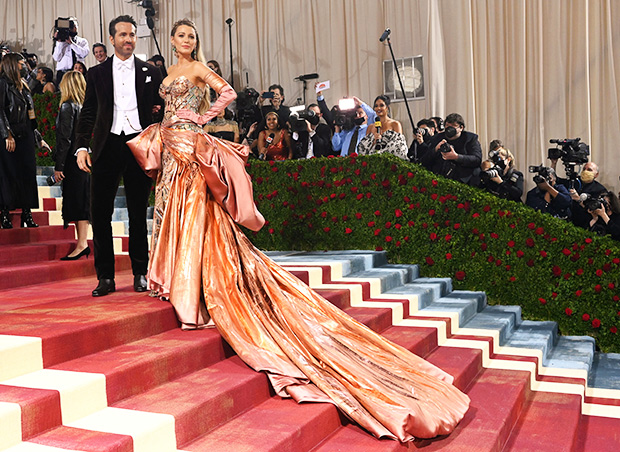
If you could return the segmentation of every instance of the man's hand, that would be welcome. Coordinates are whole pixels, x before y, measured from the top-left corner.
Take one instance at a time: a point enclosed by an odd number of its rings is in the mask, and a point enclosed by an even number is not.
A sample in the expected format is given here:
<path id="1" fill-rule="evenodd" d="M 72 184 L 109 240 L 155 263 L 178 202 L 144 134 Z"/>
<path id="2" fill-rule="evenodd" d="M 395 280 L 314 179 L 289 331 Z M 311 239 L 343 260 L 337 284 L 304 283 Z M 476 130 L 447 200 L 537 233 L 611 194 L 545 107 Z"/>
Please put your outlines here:
<path id="1" fill-rule="evenodd" d="M 417 132 L 419 133 L 416 133 L 416 138 L 415 136 L 416 141 L 420 144 L 423 144 L 424 141 L 423 136 L 421 132 Z"/>
<path id="2" fill-rule="evenodd" d="M 441 153 L 443 159 L 446 160 L 457 160 L 459 155 L 457 154 L 452 146 L 450 146 L 450 150 L 449 152 Z"/>
<path id="3" fill-rule="evenodd" d="M 57 182 L 61 181 L 65 178 L 64 173 L 63 171 L 54 171 L 54 177 Z"/>
<path id="4" fill-rule="evenodd" d="M 161 109 L 161 105 L 157 104 L 152 106 L 152 114 L 157 114 Z"/>
<path id="5" fill-rule="evenodd" d="M 569 192 L 571 199 L 575 201 L 580 202 L 580 196 L 574 188 L 572 189 L 570 189 Z"/>
<path id="6" fill-rule="evenodd" d="M 92 163 L 90 154 L 85 150 L 80 150 L 78 153 L 76 158 L 77 160 L 78 167 L 83 171 L 88 173 L 92 173 L 91 172 Z"/>

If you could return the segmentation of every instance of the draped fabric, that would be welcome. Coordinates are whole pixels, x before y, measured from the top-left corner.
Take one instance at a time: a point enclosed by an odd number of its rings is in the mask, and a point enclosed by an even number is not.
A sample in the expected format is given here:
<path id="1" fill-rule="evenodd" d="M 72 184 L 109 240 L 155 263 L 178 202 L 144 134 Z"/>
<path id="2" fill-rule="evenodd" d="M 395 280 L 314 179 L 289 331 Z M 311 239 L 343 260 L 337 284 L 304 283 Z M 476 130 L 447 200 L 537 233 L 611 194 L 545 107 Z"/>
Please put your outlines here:
<path id="1" fill-rule="evenodd" d="M 166 112 L 161 126 L 162 168 L 157 182 L 152 250 L 148 278 L 152 293 L 170 301 L 185 329 L 203 328 L 213 324 L 244 362 L 257 371 L 266 371 L 277 394 L 300 401 L 332 402 L 349 417 L 377 436 L 409 441 L 417 437 L 429 438 L 450 433 L 468 410 L 469 398 L 452 385 L 453 378 L 440 369 L 380 336 L 341 311 L 255 248 L 235 222 L 259 229 L 264 221 L 253 204 L 251 183 L 244 169 L 247 148 L 210 137 L 198 125 L 178 120 L 177 109 L 196 110 L 204 92 L 183 75 L 159 90 L 166 100 Z"/>
<path id="2" fill-rule="evenodd" d="M 516 156 L 516 167 L 525 173 L 527 166 L 545 162 L 549 138 L 580 138 L 591 145 L 592 158 L 601 168 L 600 182 L 615 189 L 620 168 L 613 144 L 620 141 L 620 36 L 616 27 L 620 20 L 620 2 L 611 0 L 363 0 L 179 0 L 157 2 L 156 35 L 168 64 L 174 62 L 168 35 L 174 21 L 187 16 L 197 23 L 206 58 L 220 61 L 225 79 L 230 77 L 230 67 L 227 17 L 234 19 L 231 38 L 236 89 L 246 86 L 246 75 L 250 85 L 260 91 L 277 82 L 284 87 L 287 106 L 303 95 L 303 84 L 293 80 L 297 75 L 318 72 L 321 80 L 331 80 L 331 90 L 324 92 L 330 106 L 343 96 L 355 95 L 370 103 L 382 90 L 382 61 L 390 59 L 389 48 L 377 41 L 383 30 L 390 26 L 393 50 L 397 58 L 424 55 L 425 100 L 409 101 L 413 120 L 456 112 L 463 114 L 468 129 L 478 134 L 485 152 L 491 139 L 499 138 Z M 49 35 L 55 17 L 73 14 L 80 19 L 80 33 L 92 44 L 103 39 L 111 53 L 106 25 L 116 15 L 129 14 L 144 21 L 144 9 L 123 0 L 102 0 L 103 30 L 102 39 L 97 3 L 91 0 L 8 0 L 0 22 L 1 37 L 15 49 L 25 48 L 40 55 L 43 62 L 52 67 L 52 42 Z M 412 140 L 411 127 L 403 102 L 392 103 L 392 116 L 402 122 L 408 142 Z M 150 56 L 157 52 L 155 44 L 149 35 L 138 39 L 136 52 Z M 314 93 L 311 80 L 306 93 L 310 103 Z M 86 61 L 88 67 L 96 63 L 91 54 Z"/>

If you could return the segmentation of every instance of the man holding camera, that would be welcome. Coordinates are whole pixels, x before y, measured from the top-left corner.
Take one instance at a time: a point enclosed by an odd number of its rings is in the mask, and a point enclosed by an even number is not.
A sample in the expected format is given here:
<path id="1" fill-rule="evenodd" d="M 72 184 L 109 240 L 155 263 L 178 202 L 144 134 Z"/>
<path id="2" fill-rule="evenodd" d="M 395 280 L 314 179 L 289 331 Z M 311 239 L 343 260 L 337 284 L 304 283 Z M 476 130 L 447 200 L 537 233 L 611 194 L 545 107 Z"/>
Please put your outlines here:
<path id="1" fill-rule="evenodd" d="M 54 48 L 52 57 L 57 62 L 56 67 L 57 75 L 56 84 L 59 85 L 63 75 L 67 72 L 72 70 L 74 65 L 78 61 L 83 62 L 90 51 L 88 42 L 85 38 L 78 36 L 78 23 L 76 18 L 71 17 L 67 19 L 60 18 L 56 20 L 54 36 Z"/>
<path id="2" fill-rule="evenodd" d="M 490 144 L 489 160 L 482 162 L 480 176 L 480 187 L 485 189 L 490 192 L 503 199 L 508 199 L 517 202 L 522 202 L 521 197 L 523 193 L 524 183 L 524 174 L 514 168 L 514 157 L 511 151 L 505 148 L 500 140 L 493 140 Z"/>
<path id="3" fill-rule="evenodd" d="M 263 92 L 258 99 L 259 104 L 268 98 L 270 101 L 270 105 L 265 105 L 261 106 L 262 117 L 265 118 L 266 114 L 272 111 L 276 113 L 284 124 L 287 122 L 291 113 L 289 107 L 283 105 L 284 99 L 284 91 L 282 86 L 278 84 L 274 84 L 269 87 L 269 92 Z"/>
<path id="4" fill-rule="evenodd" d="M 357 97 L 353 97 L 355 113 L 351 128 L 345 125 L 341 126 L 334 124 L 334 134 L 332 138 L 332 144 L 333 150 L 343 157 L 356 152 L 357 146 L 365 135 L 368 125 L 368 118 L 374 118 L 375 114 L 373 109 Z"/>
<path id="5" fill-rule="evenodd" d="M 422 155 L 419 162 L 428 169 L 436 174 L 471 185 L 477 184 L 477 177 L 482 159 L 482 153 L 477 134 L 466 131 L 463 117 L 457 113 L 452 113 L 446 117 L 444 131 L 436 135 L 427 143 L 420 145 Z"/>
<path id="6" fill-rule="evenodd" d="M 429 148 L 423 145 L 431 140 L 435 134 L 435 121 L 428 119 L 421 119 L 416 125 L 416 129 L 414 129 L 414 140 L 409 148 L 408 157 L 411 162 L 419 162 L 423 154 Z"/>
<path id="7" fill-rule="evenodd" d="M 542 165 L 538 167 L 530 167 L 530 171 L 539 173 L 534 177 L 534 182 L 538 185 L 527 193 L 526 201 L 526 205 L 545 213 L 548 213 L 558 218 L 568 219 L 571 213 L 570 211 L 571 199 L 567 189 L 562 184 L 556 184 L 556 171 L 549 167 L 543 167 Z"/>
<path id="8" fill-rule="evenodd" d="M 569 179 L 558 178 L 558 183 L 566 187 L 569 191 L 572 201 L 571 209 L 572 221 L 577 226 L 588 229 L 590 225 L 591 216 L 583 204 L 583 194 L 590 198 L 599 198 L 600 194 L 608 190 L 602 184 L 595 180 L 599 174 L 598 164 L 590 161 L 584 164 L 578 179 L 573 181 Z M 558 159 L 551 159 L 551 167 L 555 170 Z"/>
<path id="9" fill-rule="evenodd" d="M 298 159 L 317 157 L 325 157 L 333 154 L 331 142 L 331 131 L 329 127 L 325 122 L 321 122 L 321 112 L 319 106 L 314 103 L 308 106 L 307 110 L 300 114 L 298 118 L 294 114 L 288 119 L 291 125 L 293 145 L 294 149 L 293 158 Z"/>

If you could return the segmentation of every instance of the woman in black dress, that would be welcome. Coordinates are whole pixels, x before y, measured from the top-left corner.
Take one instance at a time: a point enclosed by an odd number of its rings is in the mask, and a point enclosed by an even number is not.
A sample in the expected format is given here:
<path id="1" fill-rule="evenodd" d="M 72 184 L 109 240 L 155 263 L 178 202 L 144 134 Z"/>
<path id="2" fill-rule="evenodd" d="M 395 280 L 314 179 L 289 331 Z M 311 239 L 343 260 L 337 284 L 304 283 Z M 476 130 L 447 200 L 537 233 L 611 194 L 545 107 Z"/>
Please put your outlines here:
<path id="1" fill-rule="evenodd" d="M 18 207 L 22 209 L 21 218 L 21 225 L 27 227 L 39 227 L 32 218 L 31 209 L 39 206 L 36 176 L 36 165 L 35 148 L 36 144 L 49 149 L 37 129 L 33 103 L 28 86 L 23 79 L 28 71 L 25 60 L 20 53 L 10 53 L 5 55 L 0 64 L 0 224 L 2 228 L 9 229 L 13 227 L 9 213 L 9 209 Z"/>
<path id="2" fill-rule="evenodd" d="M 70 71 L 63 76 L 60 85 L 61 97 L 59 113 L 57 117 L 56 128 L 56 151 L 54 155 L 55 163 L 55 177 L 57 181 L 63 181 L 63 201 L 62 212 L 65 228 L 72 222 L 76 223 L 77 233 L 77 244 L 73 251 L 60 260 L 76 260 L 83 256 L 89 256 L 90 252 L 87 241 L 87 237 L 89 222 L 89 197 L 90 175 L 78 168 L 77 161 L 72 149 L 77 121 L 84 100 L 86 84 L 83 74 L 77 71 Z"/>

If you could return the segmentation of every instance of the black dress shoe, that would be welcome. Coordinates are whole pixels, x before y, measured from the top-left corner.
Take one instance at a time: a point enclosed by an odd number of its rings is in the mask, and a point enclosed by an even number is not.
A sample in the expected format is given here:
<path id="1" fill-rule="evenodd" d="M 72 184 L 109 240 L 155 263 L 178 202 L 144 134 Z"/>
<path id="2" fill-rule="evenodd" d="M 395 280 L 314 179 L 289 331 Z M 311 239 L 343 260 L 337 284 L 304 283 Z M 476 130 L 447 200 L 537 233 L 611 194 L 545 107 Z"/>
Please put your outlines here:
<path id="1" fill-rule="evenodd" d="M 92 292 L 92 297 L 96 297 L 108 295 L 110 293 L 115 292 L 115 281 L 112 279 L 100 279 L 98 285 Z"/>
<path id="2" fill-rule="evenodd" d="M 133 286 L 135 292 L 145 292 L 147 289 L 147 283 L 146 276 L 144 275 L 134 275 L 134 282 Z"/>

